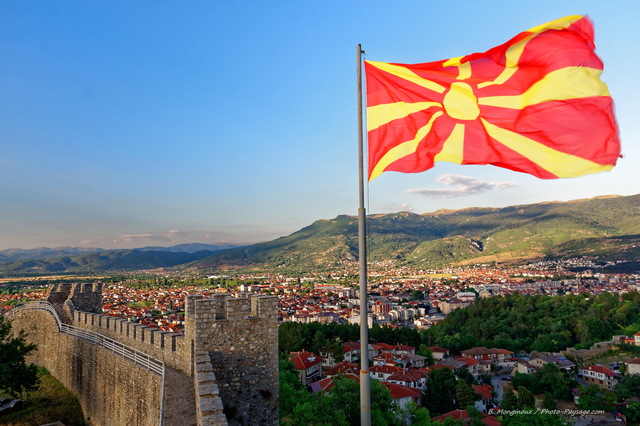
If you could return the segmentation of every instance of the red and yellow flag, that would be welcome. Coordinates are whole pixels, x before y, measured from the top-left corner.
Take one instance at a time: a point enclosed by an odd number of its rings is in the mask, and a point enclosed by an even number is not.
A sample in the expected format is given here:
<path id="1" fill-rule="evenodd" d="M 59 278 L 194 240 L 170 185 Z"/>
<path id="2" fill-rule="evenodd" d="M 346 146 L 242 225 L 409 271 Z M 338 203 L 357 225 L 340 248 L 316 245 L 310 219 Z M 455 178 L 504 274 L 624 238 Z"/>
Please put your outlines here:
<path id="1" fill-rule="evenodd" d="M 437 160 L 461 164 L 490 164 L 546 179 L 572 177 L 609 170 L 615 165 L 620 153 L 620 147 L 612 101 L 606 85 L 599 79 L 604 66 L 594 52 L 593 27 L 588 17 L 570 16 L 522 32 L 509 41 L 486 52 L 434 62 L 414 65 L 365 61 L 369 163 L 369 181 L 385 171 L 421 172 L 432 168 Z"/>

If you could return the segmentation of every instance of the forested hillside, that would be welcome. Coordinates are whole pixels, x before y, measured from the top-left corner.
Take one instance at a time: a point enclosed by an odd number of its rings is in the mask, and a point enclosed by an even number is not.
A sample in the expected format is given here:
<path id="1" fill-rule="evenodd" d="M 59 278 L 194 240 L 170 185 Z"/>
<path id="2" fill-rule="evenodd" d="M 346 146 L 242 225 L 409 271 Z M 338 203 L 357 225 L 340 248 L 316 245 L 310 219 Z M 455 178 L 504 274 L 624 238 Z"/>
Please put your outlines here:
<path id="1" fill-rule="evenodd" d="M 571 347 L 590 347 L 594 342 L 610 340 L 613 335 L 631 335 L 640 330 L 640 293 L 632 292 L 620 296 L 604 293 L 594 297 L 586 294 L 558 296 L 526 296 L 518 294 L 479 299 L 471 306 L 453 311 L 443 320 L 428 330 L 374 326 L 370 333 L 371 340 L 393 344 L 407 344 L 418 348 L 422 345 L 447 347 L 456 352 L 478 346 L 505 348 L 515 352 L 546 351 L 559 351 Z M 316 323 L 305 324 L 285 322 L 280 327 L 279 339 L 280 351 L 286 353 L 303 350 L 318 350 L 326 346 L 332 345 L 336 338 L 342 342 L 359 340 L 359 327 L 355 325 L 322 324 Z"/>
<path id="2" fill-rule="evenodd" d="M 476 346 L 498 347 L 516 351 L 557 351 L 578 345 L 589 346 L 597 341 L 610 340 L 613 335 L 623 334 L 630 335 L 640 330 L 640 293 L 634 292 L 621 295 L 621 299 L 610 293 L 603 293 L 595 297 L 585 294 L 557 297 L 536 295 L 528 296 L 517 294 L 480 299 L 471 306 L 451 312 L 445 319 L 429 330 L 433 341 L 437 344 L 457 350 L 462 350 Z"/>
<path id="3" fill-rule="evenodd" d="M 371 261 L 390 261 L 400 265 L 422 268 L 479 263 L 520 264 L 532 261 L 586 257 L 596 260 L 611 260 L 622 261 L 615 266 L 629 272 L 639 267 L 637 260 L 640 255 L 640 195 L 624 197 L 615 196 L 567 202 L 553 202 L 498 208 L 471 208 L 454 211 L 439 211 L 421 215 L 408 212 L 372 215 L 367 218 L 368 238 L 368 256 Z M 190 265 L 194 269 L 212 269 L 239 268 L 260 270 L 277 268 L 278 272 L 331 271 L 356 262 L 358 252 L 357 217 L 342 215 L 330 220 L 320 220 L 290 235 L 272 241 L 215 253 Z"/>

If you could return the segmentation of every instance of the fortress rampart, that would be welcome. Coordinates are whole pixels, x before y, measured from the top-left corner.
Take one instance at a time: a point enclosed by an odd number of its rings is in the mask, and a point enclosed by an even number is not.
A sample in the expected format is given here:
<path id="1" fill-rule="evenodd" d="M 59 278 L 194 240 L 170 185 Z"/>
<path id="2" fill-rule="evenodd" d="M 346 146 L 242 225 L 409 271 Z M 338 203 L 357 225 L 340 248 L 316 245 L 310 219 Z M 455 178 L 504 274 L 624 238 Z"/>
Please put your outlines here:
<path id="1" fill-rule="evenodd" d="M 39 346 L 31 361 L 46 367 L 78 396 L 85 413 L 95 425 L 197 424 L 227 424 L 223 409 L 227 414 L 229 424 L 278 424 L 277 298 L 269 296 L 238 294 L 236 298 L 226 294 L 205 299 L 201 295 L 188 296 L 185 305 L 185 331 L 181 334 L 165 332 L 122 319 L 100 314 L 102 307 L 102 288 L 100 284 L 64 284 L 50 287 L 48 302 L 53 306 L 64 326 L 74 330 L 84 330 L 159 360 L 168 372 L 160 377 L 101 347 L 61 332 L 52 314 L 39 310 L 23 310 L 14 314 L 14 328 L 23 328 L 29 335 L 29 339 Z M 186 411 L 192 412 L 193 421 L 189 422 L 184 416 Z"/>

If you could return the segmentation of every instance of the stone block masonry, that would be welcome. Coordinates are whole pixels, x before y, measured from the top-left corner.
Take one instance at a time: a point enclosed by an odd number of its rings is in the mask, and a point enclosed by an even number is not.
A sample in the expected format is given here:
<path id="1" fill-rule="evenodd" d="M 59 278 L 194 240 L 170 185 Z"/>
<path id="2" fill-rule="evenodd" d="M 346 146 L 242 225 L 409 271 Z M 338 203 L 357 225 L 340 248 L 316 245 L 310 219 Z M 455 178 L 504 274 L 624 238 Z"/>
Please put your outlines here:
<path id="1" fill-rule="evenodd" d="M 208 352 L 204 351 L 196 352 L 195 359 L 196 359 L 195 366 L 194 381 L 197 419 L 199 425 L 224 425 L 228 424 L 225 416 L 223 412 L 223 405 L 216 379 Z"/>
<path id="2" fill-rule="evenodd" d="M 59 380 L 77 395 L 84 413 L 95 426 L 131 425 L 160 425 L 160 416 L 162 389 L 162 378 L 145 370 L 114 354 L 83 340 L 60 333 L 54 317 L 46 311 L 23 311 L 14 315 L 13 327 L 24 329 L 28 334 L 28 339 L 39 346 L 28 361 L 45 367 Z"/>
<path id="3" fill-rule="evenodd" d="M 277 301 L 276 297 L 243 294 L 233 299 L 224 293 L 208 299 L 198 295 L 188 296 L 185 305 L 185 338 L 191 348 L 192 356 L 201 351 L 209 352 L 213 369 L 217 380 L 221 398 L 229 415 L 229 424 L 277 424 L 279 395 Z"/>
<path id="4" fill-rule="evenodd" d="M 56 285 L 50 289 L 48 299 L 64 322 L 100 334 L 162 361 L 173 372 L 165 377 L 165 390 L 171 388 L 169 395 L 191 393 L 193 420 L 183 419 L 179 424 L 218 425 L 228 424 L 222 410 L 227 414 L 229 424 L 278 425 L 278 374 L 277 297 L 241 294 L 235 297 L 225 294 L 206 299 L 201 296 L 188 296 L 185 305 L 185 329 L 183 334 L 167 333 L 121 319 L 100 314 L 102 303 L 102 287 L 98 284 Z M 168 424 L 178 417 L 167 412 L 161 419 L 163 385 L 159 377 L 103 349 L 58 332 L 53 315 L 44 311 L 22 311 L 15 315 L 14 328 L 22 328 L 30 334 L 28 338 L 40 346 L 32 362 L 45 366 L 78 396 L 84 411 L 94 425 L 137 425 Z M 176 393 L 174 387 L 186 386 L 190 388 Z M 164 400 L 168 408 L 179 404 Z M 186 405 L 180 400 L 181 410 Z M 191 377 L 190 381 L 180 377 Z"/>

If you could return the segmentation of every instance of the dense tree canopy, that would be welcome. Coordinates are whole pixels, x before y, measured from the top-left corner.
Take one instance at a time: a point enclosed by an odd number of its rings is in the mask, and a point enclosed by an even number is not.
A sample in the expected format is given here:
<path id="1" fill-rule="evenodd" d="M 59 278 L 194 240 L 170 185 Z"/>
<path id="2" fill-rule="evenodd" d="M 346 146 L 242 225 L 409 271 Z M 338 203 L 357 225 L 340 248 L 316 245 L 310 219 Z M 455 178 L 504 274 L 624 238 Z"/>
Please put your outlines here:
<path id="1" fill-rule="evenodd" d="M 422 401 L 422 406 L 427 408 L 432 415 L 440 415 L 456 409 L 456 388 L 457 382 L 454 374 L 452 370 L 448 368 L 441 368 L 432 372 L 429 377 L 429 384 L 423 392 Z"/>
<path id="2" fill-rule="evenodd" d="M 577 387 L 577 382 L 573 379 L 571 374 L 566 374 L 562 371 L 553 363 L 546 363 L 537 371 L 533 374 L 524 374 L 517 372 L 514 376 L 512 383 L 516 388 L 522 386 L 526 388 L 530 391 L 535 394 L 547 393 L 553 396 L 555 400 L 563 399 L 567 400 L 572 398 L 571 392 L 571 388 Z"/>
<path id="3" fill-rule="evenodd" d="M 288 361 L 281 361 L 280 384 L 280 415 L 282 424 L 323 426 L 344 425 L 360 425 L 360 387 L 358 382 L 349 378 L 335 377 L 334 386 L 330 391 L 311 394 L 303 389 L 294 373 L 292 364 Z M 371 416 L 373 424 L 388 425 L 400 425 L 402 415 L 392 400 L 388 389 L 376 380 L 371 380 Z M 414 417 L 428 415 L 427 411 L 415 408 L 409 415 Z"/>
<path id="4" fill-rule="evenodd" d="M 335 323 L 323 324 L 316 322 L 309 323 L 283 322 L 279 328 L 279 351 L 285 355 L 295 351 L 307 350 L 318 354 L 323 348 L 335 346 L 336 338 L 342 343 L 352 341 L 360 341 L 360 329 L 358 324 L 341 324 Z M 410 345 L 418 348 L 427 339 L 416 330 L 405 327 L 396 328 L 384 326 L 374 325 L 369 332 L 370 342 L 382 342 L 392 344 L 401 344 Z"/>
<path id="5" fill-rule="evenodd" d="M 555 414 L 546 414 L 537 413 L 533 414 L 519 414 L 504 416 L 500 417 L 500 423 L 504 426 L 566 426 L 572 423 L 568 420 L 563 418 Z"/>
<path id="6" fill-rule="evenodd" d="M 391 327 L 374 325 L 370 331 L 370 341 L 410 345 L 418 348 L 422 345 L 431 346 L 436 345 L 446 347 L 455 352 L 478 346 L 506 348 L 515 352 L 532 350 L 556 352 L 571 347 L 587 347 L 596 342 L 610 339 L 612 335 L 619 334 L 631 335 L 640 331 L 640 293 L 631 292 L 620 296 L 604 293 L 594 297 L 587 294 L 558 296 L 529 296 L 514 294 L 479 299 L 471 306 L 453 311 L 443 320 L 428 330 L 419 331 L 405 327 Z M 342 342 L 359 341 L 359 326 L 355 324 L 343 325 L 335 323 L 326 324 L 312 323 L 307 324 L 287 322 L 280 325 L 280 352 L 287 353 L 305 349 L 316 353 L 336 337 Z"/>
<path id="7" fill-rule="evenodd" d="M 3 391 L 13 396 L 17 396 L 23 392 L 27 392 L 36 388 L 38 384 L 37 369 L 35 365 L 26 363 L 25 358 L 30 352 L 36 349 L 35 345 L 27 343 L 26 336 L 22 330 L 16 335 L 11 335 L 11 322 L 4 316 L 0 314 L 0 391 Z"/>
<path id="8" fill-rule="evenodd" d="M 579 389 L 580 398 L 578 404 L 578 408 L 582 410 L 601 410 L 610 411 L 614 410 L 616 398 L 614 393 L 607 389 L 602 389 L 594 384 L 587 386 L 581 386 Z"/>
<path id="9" fill-rule="evenodd" d="M 466 308 L 453 311 L 443 320 L 429 330 L 432 343 L 457 351 L 476 346 L 498 347 L 516 351 L 559 351 L 571 346 L 586 347 L 597 341 L 609 340 L 613 334 L 632 334 L 640 330 L 640 293 L 632 292 L 619 296 L 608 293 L 603 293 L 595 297 L 585 294 L 557 297 L 537 295 L 531 296 L 516 294 L 478 299 L 474 304 Z"/>

